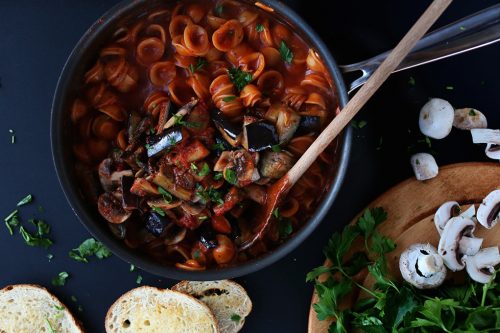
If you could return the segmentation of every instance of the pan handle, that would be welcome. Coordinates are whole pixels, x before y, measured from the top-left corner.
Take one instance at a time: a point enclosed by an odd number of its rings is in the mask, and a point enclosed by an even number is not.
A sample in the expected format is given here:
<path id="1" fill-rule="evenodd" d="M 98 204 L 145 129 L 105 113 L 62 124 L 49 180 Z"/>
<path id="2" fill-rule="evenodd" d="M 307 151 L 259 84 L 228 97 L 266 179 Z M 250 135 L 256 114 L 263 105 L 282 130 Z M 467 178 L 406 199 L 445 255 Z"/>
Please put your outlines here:
<path id="1" fill-rule="evenodd" d="M 426 35 L 420 40 L 412 51 L 394 72 L 400 71 L 449 57 L 495 43 L 500 41 L 500 3 L 434 31 Z M 362 76 L 351 82 L 349 86 L 349 93 L 366 83 L 368 79 L 388 55 L 391 51 L 388 51 L 379 55 L 364 61 L 349 65 L 339 66 L 343 73 L 358 71 L 362 71 Z"/>

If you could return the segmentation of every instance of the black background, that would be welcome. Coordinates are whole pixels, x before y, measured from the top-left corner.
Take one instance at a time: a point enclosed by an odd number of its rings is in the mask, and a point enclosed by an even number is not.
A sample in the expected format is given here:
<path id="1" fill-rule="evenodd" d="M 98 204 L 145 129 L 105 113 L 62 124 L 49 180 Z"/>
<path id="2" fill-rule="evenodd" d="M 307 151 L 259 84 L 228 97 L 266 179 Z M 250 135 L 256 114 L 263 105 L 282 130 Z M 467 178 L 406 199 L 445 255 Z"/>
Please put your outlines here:
<path id="1" fill-rule="evenodd" d="M 68 205 L 59 186 L 51 160 L 49 126 L 51 102 L 58 76 L 68 55 L 79 38 L 94 21 L 117 1 L 88 0 L 56 1 L 0 0 L 0 167 L 1 175 L 0 214 L 6 215 L 14 209 L 17 202 L 28 193 L 34 193 L 35 203 L 22 209 L 21 214 L 24 224 L 32 215 L 44 218 L 53 227 L 52 236 L 56 243 L 49 251 L 26 246 L 18 233 L 12 237 L 0 226 L 0 286 L 16 283 L 36 283 L 46 286 L 64 301 L 84 324 L 88 332 L 103 332 L 103 322 L 106 310 L 119 295 L 136 286 L 137 274 L 144 276 L 143 283 L 163 287 L 170 287 L 174 282 L 141 272 L 129 272 L 129 265 L 115 257 L 99 262 L 81 264 L 68 259 L 67 252 L 89 236 Z M 341 191 L 330 212 L 321 225 L 299 248 L 273 266 L 238 280 L 246 287 L 254 302 L 254 309 L 245 326 L 244 332 L 305 332 L 312 286 L 305 283 L 305 274 L 323 261 L 322 248 L 331 233 L 343 225 L 379 194 L 412 175 L 409 163 L 408 147 L 421 139 L 417 123 L 419 108 L 431 97 L 440 97 L 448 100 L 456 107 L 474 107 L 485 113 L 492 128 L 500 128 L 499 69 L 500 45 L 493 45 L 473 52 L 393 75 L 357 118 L 368 122 L 366 127 L 355 130 L 350 167 Z M 394 46 L 430 2 L 390 0 L 380 1 L 349 1 L 295 0 L 285 2 L 301 14 L 326 42 L 339 63 L 352 63 L 373 56 Z M 486 160 L 483 153 L 484 147 L 471 144 L 470 134 L 455 130 L 447 139 L 431 142 L 438 164 L 443 165 L 456 162 Z M 436 25 L 442 25 L 496 3 L 490 0 L 462 1 L 456 0 Z M 49 281 L 61 271 L 68 271 L 71 276 L 65 287 L 52 287 Z M 9 129 L 16 130 L 16 143 L 11 145 Z M 415 86 L 407 84 L 411 75 L 415 80 Z M 46 257 L 47 253 L 55 254 L 51 263 Z M 44 214 L 37 211 L 38 204 L 45 208 Z M 78 297 L 76 303 L 71 300 L 71 296 Z"/>

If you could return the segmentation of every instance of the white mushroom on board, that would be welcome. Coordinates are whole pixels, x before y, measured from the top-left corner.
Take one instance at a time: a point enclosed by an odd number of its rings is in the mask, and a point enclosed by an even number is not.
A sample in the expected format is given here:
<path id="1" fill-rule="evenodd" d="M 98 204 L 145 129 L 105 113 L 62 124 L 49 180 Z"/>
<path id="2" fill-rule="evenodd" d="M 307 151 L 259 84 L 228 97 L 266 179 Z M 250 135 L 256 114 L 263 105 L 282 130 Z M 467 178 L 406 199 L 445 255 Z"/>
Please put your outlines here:
<path id="1" fill-rule="evenodd" d="M 487 120 L 483 113 L 475 109 L 471 108 L 464 108 L 460 109 L 456 109 L 454 115 L 453 127 L 464 130 L 468 130 L 478 128 L 487 128 Z"/>
<path id="2" fill-rule="evenodd" d="M 485 284 L 490 282 L 494 275 L 495 271 L 495 266 L 500 264 L 500 256 L 498 247 L 490 247 L 481 250 L 476 254 L 472 256 L 464 256 L 462 260 L 466 266 L 466 270 L 470 277 L 477 282 Z"/>
<path id="3" fill-rule="evenodd" d="M 473 143 L 480 143 L 491 144 L 500 145 L 500 130 L 486 129 L 471 129 L 471 132 Z"/>
<path id="4" fill-rule="evenodd" d="M 436 139 L 442 139 L 450 133 L 454 122 L 454 110 L 451 104 L 445 100 L 437 98 L 432 98 L 424 105 L 420 111 L 419 122 L 420 131 L 427 136 Z"/>
<path id="5" fill-rule="evenodd" d="M 438 252 L 442 257 L 447 267 L 453 271 L 458 271 L 464 269 L 464 265 L 461 260 L 460 245 L 461 239 L 465 236 L 473 237 L 473 232 L 475 228 L 475 224 L 473 220 L 458 216 L 459 217 L 454 217 L 449 220 L 444 229 L 439 242 Z"/>
<path id="6" fill-rule="evenodd" d="M 493 228 L 500 220 L 500 188 L 499 190 L 495 190 L 490 193 L 484 198 L 477 211 L 477 218 L 478 222 L 486 228 L 489 229 Z"/>
<path id="7" fill-rule="evenodd" d="M 460 215 L 461 211 L 460 205 L 455 201 L 446 202 L 439 207 L 434 216 L 434 222 L 439 235 L 441 235 L 447 222 L 453 217 Z"/>
<path id="8" fill-rule="evenodd" d="M 485 153 L 489 158 L 499 160 L 500 162 L 500 145 L 496 144 L 493 144 L 489 143 L 486 148 L 485 151 Z"/>
<path id="9" fill-rule="evenodd" d="M 400 270 L 403 277 L 407 282 L 420 289 L 426 289 L 438 287 L 442 284 L 446 276 L 446 268 L 444 265 L 443 259 L 439 256 L 434 246 L 427 244 L 413 244 L 400 255 Z"/>
<path id="10" fill-rule="evenodd" d="M 433 156 L 427 153 L 418 153 L 411 156 L 410 161 L 412 167 L 417 180 L 427 180 L 435 177 L 438 175 L 439 169 L 437 164 Z"/>

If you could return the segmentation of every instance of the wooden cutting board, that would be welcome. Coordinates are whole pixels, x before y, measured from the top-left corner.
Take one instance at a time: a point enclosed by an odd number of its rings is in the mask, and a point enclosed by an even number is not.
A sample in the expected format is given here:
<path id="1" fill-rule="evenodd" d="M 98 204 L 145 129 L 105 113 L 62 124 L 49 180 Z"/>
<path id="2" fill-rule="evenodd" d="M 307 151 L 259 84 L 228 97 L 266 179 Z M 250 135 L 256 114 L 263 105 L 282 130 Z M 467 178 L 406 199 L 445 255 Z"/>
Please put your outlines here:
<path id="1" fill-rule="evenodd" d="M 437 247 L 439 236 L 434 226 L 433 216 L 438 207 L 446 201 L 456 201 L 466 208 L 472 204 L 479 204 L 488 193 L 496 189 L 500 189 L 500 163 L 483 163 L 473 162 L 449 165 L 440 168 L 439 175 L 435 178 L 424 182 L 418 181 L 414 178 L 405 181 L 390 189 L 367 206 L 371 207 L 383 207 L 388 213 L 388 219 L 380 225 L 378 229 L 382 234 L 396 241 L 397 247 L 395 251 L 391 253 L 388 262 L 390 271 L 395 273 L 394 276 L 398 276 L 399 266 L 399 254 L 412 244 L 422 242 L 428 242 Z M 317 302 L 317 296 L 314 292 L 309 313 L 308 333 L 326 333 L 331 322 L 318 320 L 312 305 Z M 484 238 L 483 247 L 500 245 L 500 238 L 499 225 L 490 231 L 479 225 L 476 229 L 475 236 Z M 361 213 L 351 222 L 356 223 Z"/>

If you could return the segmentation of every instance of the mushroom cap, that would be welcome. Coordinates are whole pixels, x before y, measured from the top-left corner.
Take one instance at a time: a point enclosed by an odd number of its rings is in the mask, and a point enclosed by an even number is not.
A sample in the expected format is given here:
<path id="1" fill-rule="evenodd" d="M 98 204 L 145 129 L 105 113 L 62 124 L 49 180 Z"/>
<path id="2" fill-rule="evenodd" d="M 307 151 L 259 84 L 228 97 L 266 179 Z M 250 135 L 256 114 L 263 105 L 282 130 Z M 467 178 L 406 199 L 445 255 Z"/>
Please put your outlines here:
<path id="1" fill-rule="evenodd" d="M 420 289 L 428 289 L 437 287 L 441 285 L 445 279 L 446 275 L 446 268 L 441 257 L 438 254 L 435 247 L 430 244 L 417 243 L 412 245 L 401 254 L 400 259 L 400 269 L 402 276 L 407 282 Z"/>
<path id="2" fill-rule="evenodd" d="M 495 190 L 490 193 L 484 198 L 477 211 L 477 220 L 486 228 L 490 229 L 494 227 L 498 223 L 500 219 L 500 188 L 499 190 Z"/>
<path id="3" fill-rule="evenodd" d="M 460 240 L 465 236 L 472 236 L 475 226 L 474 220 L 459 216 L 458 217 L 454 217 L 449 220 L 444 229 L 439 242 L 438 252 L 443 258 L 445 264 L 451 271 L 458 271 L 463 269 L 464 265 L 460 256 Z"/>
<path id="4" fill-rule="evenodd" d="M 447 222 L 453 217 L 457 216 L 460 212 L 460 205 L 455 201 L 448 201 L 441 205 L 436 212 L 434 216 L 434 221 L 437 231 L 441 235 Z"/>
<path id="5" fill-rule="evenodd" d="M 419 126 L 422 133 L 427 136 L 436 139 L 441 139 L 447 136 L 451 131 L 454 120 L 454 110 L 451 104 L 445 100 L 437 98 L 433 98 L 424 105 L 420 111 L 419 120 Z"/>
<path id="6" fill-rule="evenodd" d="M 491 280 L 494 275 L 496 265 L 500 264 L 500 255 L 498 247 L 491 247 L 480 250 L 476 255 L 470 256 L 465 256 L 462 260 L 466 267 L 467 272 L 472 279 L 480 283 L 486 284 Z"/>
<path id="7" fill-rule="evenodd" d="M 417 180 L 427 180 L 435 177 L 438 175 L 439 169 L 437 164 L 433 156 L 427 153 L 418 153 L 411 156 L 410 161 Z"/>
<path id="8" fill-rule="evenodd" d="M 500 145 L 500 130 L 497 129 L 497 130 L 481 128 L 479 129 L 472 129 L 470 130 L 473 142 L 474 143 L 478 143 L 493 144 Z"/>
<path id="9" fill-rule="evenodd" d="M 454 113 L 454 117 L 453 126 L 459 129 L 465 130 L 469 130 L 475 128 L 487 128 L 487 120 L 483 113 L 473 108 L 463 108 L 461 109 L 456 109 Z"/>

